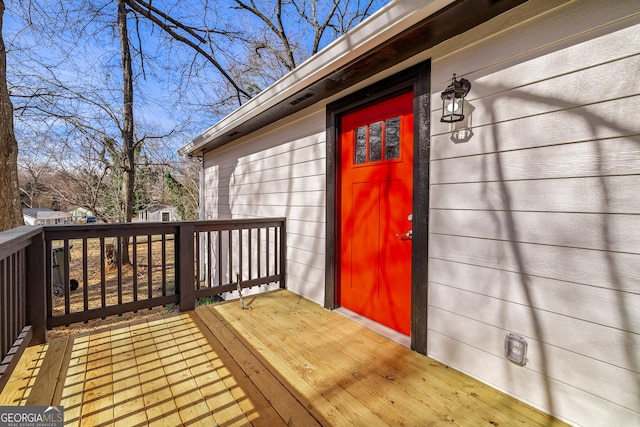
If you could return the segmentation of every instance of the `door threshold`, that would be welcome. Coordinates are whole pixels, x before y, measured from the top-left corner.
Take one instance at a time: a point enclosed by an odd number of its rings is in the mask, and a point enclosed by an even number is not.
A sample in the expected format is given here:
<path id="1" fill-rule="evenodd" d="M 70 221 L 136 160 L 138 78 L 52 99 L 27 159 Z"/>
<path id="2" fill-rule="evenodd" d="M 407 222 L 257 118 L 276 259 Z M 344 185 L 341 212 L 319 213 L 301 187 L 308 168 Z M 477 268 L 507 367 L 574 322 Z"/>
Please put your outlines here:
<path id="1" fill-rule="evenodd" d="M 343 307 L 339 307 L 333 310 L 333 311 L 383 336 L 407 348 L 411 348 L 411 339 L 410 337 L 381 324 Z"/>

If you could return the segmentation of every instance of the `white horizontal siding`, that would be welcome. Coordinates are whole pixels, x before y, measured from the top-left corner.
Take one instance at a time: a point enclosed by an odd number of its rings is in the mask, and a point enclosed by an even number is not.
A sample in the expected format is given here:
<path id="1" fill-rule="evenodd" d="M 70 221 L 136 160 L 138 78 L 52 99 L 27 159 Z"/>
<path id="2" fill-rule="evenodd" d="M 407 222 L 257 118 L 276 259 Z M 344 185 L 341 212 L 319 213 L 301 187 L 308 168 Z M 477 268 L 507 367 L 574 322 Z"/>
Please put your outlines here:
<path id="1" fill-rule="evenodd" d="M 529 361 L 524 369 L 546 374 L 551 378 L 562 378 L 565 384 L 590 394 L 597 394 L 621 407 L 632 407 L 635 403 L 639 391 L 640 374 L 586 356 L 559 346 L 541 342 L 532 335 L 525 335 L 528 341 L 528 353 Z M 544 312 L 540 312 L 536 319 L 521 318 L 529 313 L 520 313 L 516 305 L 511 312 L 496 313 L 498 327 L 487 328 L 485 323 L 439 308 L 434 308 L 430 319 L 434 326 L 440 333 L 497 357 L 503 357 L 502 351 L 497 351 L 504 345 L 504 330 L 522 323 L 537 323 L 542 330 L 548 322 L 554 322 L 546 318 Z M 628 388 L 620 388 L 619 384 L 629 381 L 634 385 Z M 587 343 L 580 341 L 583 346 L 592 346 L 598 343 Z M 502 369 L 506 372 L 505 365 Z M 615 347 L 610 349 L 615 351 Z"/>
<path id="2" fill-rule="evenodd" d="M 590 426 L 637 425 L 640 418 L 640 169 L 640 78 L 640 6 L 636 1 L 568 1 L 539 16 L 526 14 L 540 9 L 546 2 L 531 2 L 433 49 L 429 261 L 429 355 L 522 399 L 573 424 Z M 470 80 L 472 87 L 465 109 L 470 113 L 466 121 L 452 126 L 438 121 L 441 90 L 447 85 L 453 72 Z M 506 332 L 522 334 L 529 343 L 528 364 L 522 367 L 509 363 L 503 355 Z M 472 133 L 466 142 L 454 141 L 452 130 L 468 126 Z M 438 57 L 446 45 L 450 54 Z"/>
<path id="3" fill-rule="evenodd" d="M 505 181 L 583 177 L 598 177 L 616 175 L 640 175 L 640 135 L 617 138 L 530 148 L 521 148 L 515 151 L 511 151 L 469 156 L 464 158 L 434 160 L 431 164 L 431 183 L 438 184 L 473 182 Z"/>
<path id="4" fill-rule="evenodd" d="M 517 304 L 552 313 L 561 313 L 567 317 L 624 331 L 632 332 L 640 330 L 640 294 L 620 292 L 601 287 L 587 286 L 583 284 L 536 276 L 489 267 L 432 258 L 430 262 L 430 281 L 436 284 L 458 289 L 501 300 L 507 303 Z M 587 309 L 596 303 L 597 309 Z"/>
<path id="5" fill-rule="evenodd" d="M 432 70 L 432 81 L 443 86 L 434 89 L 434 96 L 450 82 L 452 68 L 457 70 L 459 76 L 476 72 L 489 82 L 501 83 L 509 89 L 550 78 L 555 75 L 567 73 L 638 53 L 633 44 L 639 36 L 629 23 L 637 20 L 638 7 L 634 0 L 609 0 L 604 8 L 599 0 L 583 0 L 575 1 L 559 0 L 552 3 L 545 0 L 529 1 L 529 2 L 495 19 L 494 25 L 487 25 L 472 30 L 442 44 L 434 50 L 434 60 L 439 66 Z M 602 43 L 602 35 L 607 37 L 606 43 Z M 459 54 L 449 55 L 453 51 L 459 51 Z"/>
<path id="6" fill-rule="evenodd" d="M 638 81 L 636 72 L 640 67 L 640 53 L 638 55 L 606 63 L 593 67 L 527 85 L 510 88 L 501 83 L 491 87 L 480 79 L 472 81 L 472 89 L 476 92 L 489 92 L 493 94 L 475 99 L 475 93 L 469 95 L 469 102 L 474 108 L 472 124 L 479 127 L 484 125 L 570 109 L 579 106 L 593 104 L 626 97 L 640 92 L 640 81 Z M 434 134 L 449 132 L 449 124 L 436 121 L 431 129 Z M 599 126 L 597 122 L 592 126 Z M 592 88 L 598 88 L 597 92 Z"/>
<path id="7" fill-rule="evenodd" d="M 316 276 L 312 282 L 305 273 L 305 275 L 288 274 L 287 279 L 287 289 L 312 301 L 316 301 L 319 305 L 324 297 L 324 288 L 319 287 L 317 286 L 318 282 L 324 281 L 324 277 Z"/>
<path id="8" fill-rule="evenodd" d="M 518 304 L 468 291 L 431 283 L 430 303 L 433 307 L 477 322 L 504 330 L 511 330 L 555 348 L 559 348 L 591 360 L 591 367 L 599 365 L 608 372 L 614 367 L 626 376 L 632 386 L 630 390 L 619 389 L 617 393 L 638 397 L 640 374 L 632 372 L 636 361 L 634 355 L 640 351 L 640 338 L 637 334 L 572 318 L 563 314 L 535 309 L 530 304 Z M 573 373 L 541 369 L 540 372 L 567 383 L 580 387 L 579 377 L 574 377 Z M 541 367 L 548 355 L 530 352 L 528 368 L 536 370 Z M 497 355 L 503 353 L 504 332 L 501 339 L 485 345 Z M 477 343 L 468 341 L 464 336 L 459 335 L 450 335 L 477 348 Z M 618 403 L 632 407 L 634 400 L 628 398 Z M 599 392 L 597 386 L 589 388 L 594 395 Z M 563 363 L 550 359 L 548 365 Z M 593 370 L 592 376 L 600 377 L 599 373 Z M 529 286 L 524 280 L 518 286 Z M 573 370 L 583 369 L 577 366 Z M 482 340 L 482 334 L 477 339 Z"/>
<path id="9" fill-rule="evenodd" d="M 640 234 L 628 232 L 640 229 L 640 215 L 537 212 L 458 210 L 431 210 L 431 233 L 449 235 L 514 241 L 556 246 L 618 252 L 636 253 L 640 244 Z"/>
<path id="10" fill-rule="evenodd" d="M 435 331 L 430 331 L 429 335 L 432 357 L 438 360 L 448 360 L 447 364 L 461 370 L 469 375 L 517 397 L 533 406 L 542 406 L 561 417 L 561 413 L 570 416 L 570 422 L 574 425 L 597 426 L 637 426 L 637 413 L 606 399 L 597 399 L 597 404 L 588 405 L 584 402 L 594 402 L 594 395 L 579 388 L 571 386 L 539 372 L 511 364 L 506 365 L 503 357 L 496 356 Z M 480 333 L 489 336 L 491 328 L 485 325 Z M 539 399 L 531 400 L 531 396 L 545 396 L 544 402 L 540 403 Z M 492 376 L 487 376 L 487 372 L 491 372 Z"/>
<path id="11" fill-rule="evenodd" d="M 432 234 L 431 239 L 430 256 L 435 258 L 488 267 L 492 267 L 513 272 L 579 283 L 606 288 L 613 290 L 640 293 L 640 254 L 622 253 L 547 245 L 543 245 L 511 241 Z"/>
<path id="12" fill-rule="evenodd" d="M 233 168 L 233 172 L 229 176 L 234 189 L 238 186 L 257 183 L 279 181 L 295 178 L 316 176 L 324 173 L 324 158 L 301 162 L 295 162 L 284 154 L 273 159 L 270 165 L 260 162 L 237 165 Z M 286 187 L 281 190 L 286 192 Z"/>
<path id="13" fill-rule="evenodd" d="M 233 194 L 238 195 L 249 195 L 263 193 L 269 193 L 273 194 L 291 192 L 323 191 L 325 186 L 325 181 L 321 175 L 313 175 L 309 176 L 303 176 L 259 182 L 254 182 L 234 184 Z M 230 189 L 226 187 L 224 194 L 229 195 Z"/>
<path id="14" fill-rule="evenodd" d="M 318 107 L 312 108 L 306 112 L 300 113 L 297 120 L 285 127 L 275 124 L 265 129 L 257 136 L 245 138 L 233 145 L 206 155 L 205 160 L 204 206 L 208 218 L 230 218 L 287 217 L 287 279 L 289 289 L 317 302 L 322 302 L 324 297 L 325 212 L 326 198 L 325 188 L 326 176 L 324 110 Z"/>
<path id="15" fill-rule="evenodd" d="M 319 134 L 313 134 L 309 136 L 301 137 L 290 143 L 285 144 L 277 149 L 265 150 L 263 158 L 254 153 L 248 155 L 247 157 L 238 159 L 238 166 L 249 166 L 250 169 L 266 170 L 280 166 L 284 164 L 294 165 L 314 160 L 323 159 L 325 155 L 318 145 L 324 140 L 323 135 Z M 270 141 L 267 137 L 262 143 Z"/>
<path id="16" fill-rule="evenodd" d="M 637 116 L 636 111 L 640 110 L 640 95 L 627 98 L 580 106 L 565 110 L 493 124 L 491 126 L 473 127 L 472 143 L 451 144 L 451 134 L 446 133 L 432 136 L 432 160 L 484 153 L 499 152 L 575 142 L 603 140 L 610 140 L 614 145 L 618 138 L 628 137 L 633 140 L 639 130 L 630 125 Z"/>
<path id="17" fill-rule="evenodd" d="M 640 200 L 637 196 L 640 183 L 640 175 L 618 176 L 556 179 L 525 181 L 509 181 L 432 185 L 431 207 L 437 209 L 467 209 L 554 212 L 632 214 L 638 214 L 640 207 Z"/>
<path id="18" fill-rule="evenodd" d="M 290 248 L 294 248 L 310 252 L 316 255 L 322 255 L 325 250 L 325 239 L 317 237 L 312 237 L 294 233 L 288 230 L 287 237 L 287 246 Z M 321 267 L 324 268 L 324 262 Z"/>
<path id="19" fill-rule="evenodd" d="M 285 192 L 272 193 L 264 192 L 258 193 L 262 201 L 261 206 L 274 206 L 280 208 L 284 206 L 293 207 L 323 207 L 325 204 L 325 194 L 323 191 L 311 192 L 304 191 L 294 192 Z M 230 204 L 234 207 L 249 205 L 247 206 L 254 206 L 256 197 L 252 195 L 243 194 L 239 195 L 232 194 L 228 196 L 233 200 Z"/>
<path id="20" fill-rule="evenodd" d="M 321 236 L 321 240 L 324 236 L 325 230 L 325 226 L 324 219 L 321 221 L 295 220 L 291 220 L 287 219 L 287 232 L 304 236 L 316 237 Z"/>

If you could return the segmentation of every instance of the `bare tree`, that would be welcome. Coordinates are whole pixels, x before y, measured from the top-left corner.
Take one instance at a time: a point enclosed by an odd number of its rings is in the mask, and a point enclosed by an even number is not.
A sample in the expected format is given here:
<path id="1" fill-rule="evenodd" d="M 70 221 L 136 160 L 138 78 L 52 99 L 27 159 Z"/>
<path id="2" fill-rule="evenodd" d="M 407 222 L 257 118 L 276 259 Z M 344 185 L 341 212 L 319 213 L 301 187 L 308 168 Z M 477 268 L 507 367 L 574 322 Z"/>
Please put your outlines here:
<path id="1" fill-rule="evenodd" d="M 347 31 L 353 26 L 368 16 L 375 1 L 369 0 L 363 3 L 358 2 L 354 8 L 352 2 L 335 0 L 329 1 L 310 0 L 292 1 L 275 0 L 274 4 L 267 2 L 257 3 L 253 0 L 234 0 L 235 8 L 246 11 L 259 19 L 268 31 L 266 33 L 275 36 L 276 44 L 263 31 L 256 33 L 247 40 L 251 49 L 260 50 L 266 50 L 282 64 L 289 72 L 297 66 L 299 58 L 305 58 L 318 52 L 324 37 L 327 31 L 332 31 L 331 40 Z M 301 39 L 299 34 L 291 35 L 289 30 L 285 25 L 284 15 L 292 15 L 285 10 L 291 7 L 301 19 L 313 32 L 313 38 L 309 47 L 305 50 L 301 50 L 299 45 L 296 41 Z"/>
<path id="2" fill-rule="evenodd" d="M 199 180 L 200 160 L 187 158 L 180 162 L 176 163 L 169 169 L 164 171 L 164 179 L 167 190 L 167 198 L 170 203 L 175 206 L 182 220 L 194 220 L 198 219 L 199 195 Z"/>
<path id="3" fill-rule="evenodd" d="M 38 161 L 30 162 L 21 161 L 19 167 L 19 179 L 21 199 L 22 203 L 28 208 L 48 207 L 52 204 L 50 200 L 45 201 L 43 196 L 48 196 L 50 188 L 46 185 L 47 171 L 48 168 L 46 163 L 42 163 Z"/>
<path id="4" fill-rule="evenodd" d="M 6 51 L 3 34 L 3 29 L 5 6 L 4 1 L 0 0 L 0 232 L 24 224 L 20 199 L 17 167 L 18 147 L 14 131 L 13 108 L 7 84 L 7 70 Z"/>
<path id="5" fill-rule="evenodd" d="M 233 37 L 238 37 L 240 33 L 235 33 L 225 30 L 219 30 L 207 27 L 201 28 L 196 28 L 180 21 L 159 9 L 153 6 L 151 2 L 140 0 L 124 0 L 133 10 L 150 20 L 154 24 L 160 27 L 175 40 L 187 46 L 206 59 L 233 87 L 236 92 L 236 96 L 240 99 L 244 96 L 249 98 L 249 94 L 237 84 L 226 68 L 215 58 L 215 49 L 211 39 L 211 35 L 215 35 L 222 36 L 226 38 Z"/>
<path id="6" fill-rule="evenodd" d="M 141 203 L 133 194 L 145 183 L 136 183 L 140 164 L 151 165 L 176 181 L 162 180 L 163 188 L 159 195 L 149 196 L 149 200 L 163 200 L 168 182 L 177 183 L 173 188 L 192 196 L 191 210 L 198 198 L 188 174 L 177 172 L 169 166 L 175 164 L 175 147 L 168 156 L 163 145 L 184 140 L 253 96 L 331 40 L 362 20 L 384 0 L 269 0 L 258 3 L 253 0 L 230 0 L 227 7 L 221 8 L 220 3 L 207 0 L 153 2 L 149 0 L 67 0 L 63 1 L 15 0 L 12 6 L 22 12 L 28 37 L 21 32 L 14 33 L 12 54 L 19 60 L 11 70 L 11 95 L 16 105 L 16 119 L 19 141 L 33 139 L 56 148 L 49 154 L 58 177 L 63 177 L 74 184 L 51 189 L 59 199 L 85 207 L 105 217 L 114 215 L 121 221 L 130 221 Z M 147 149 L 154 141 L 166 141 Z M 21 39 L 26 48 L 16 49 Z M 166 119 L 153 121 L 156 114 Z"/>
<path id="7" fill-rule="evenodd" d="M 133 105 L 134 99 L 132 62 L 129 39 L 129 31 L 127 25 L 127 8 L 124 0 L 118 0 L 118 10 L 117 14 L 118 30 L 120 42 L 123 84 L 123 114 L 122 143 L 123 163 L 122 167 L 123 175 L 122 187 L 123 201 L 123 221 L 132 222 L 134 211 L 134 198 L 136 171 L 136 154 L 140 141 L 134 141 L 134 120 Z M 121 250 L 123 264 L 130 264 L 128 236 L 123 243 Z"/>
<path id="8" fill-rule="evenodd" d="M 223 78 L 221 82 L 226 89 L 216 93 L 217 102 L 221 105 L 229 105 L 228 101 L 235 100 L 234 108 L 246 101 L 287 72 L 293 70 L 301 61 L 318 52 L 320 48 L 366 18 L 374 9 L 382 4 L 383 0 L 274 0 L 257 2 L 253 0 L 230 0 L 231 8 L 235 13 L 232 19 L 215 19 L 220 4 L 203 0 L 194 7 L 195 15 L 171 15 L 182 9 L 165 3 L 165 11 L 148 0 L 124 0 L 130 8 L 164 31 L 167 37 L 196 55 L 183 64 L 186 84 L 202 83 L 193 78 L 202 66 L 199 59 L 213 66 Z M 181 64 L 171 64 L 175 68 L 179 68 Z M 309 32 L 313 34 L 313 38 L 308 37 Z"/>

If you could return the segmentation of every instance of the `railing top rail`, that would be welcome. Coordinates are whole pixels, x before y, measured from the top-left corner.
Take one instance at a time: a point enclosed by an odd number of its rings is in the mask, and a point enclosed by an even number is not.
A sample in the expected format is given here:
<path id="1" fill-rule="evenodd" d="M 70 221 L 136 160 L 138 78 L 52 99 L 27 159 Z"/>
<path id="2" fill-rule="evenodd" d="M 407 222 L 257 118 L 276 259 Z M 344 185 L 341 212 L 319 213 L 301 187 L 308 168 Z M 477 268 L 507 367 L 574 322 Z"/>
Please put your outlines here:
<path id="1" fill-rule="evenodd" d="M 252 227 L 268 227 L 281 226 L 287 220 L 284 218 L 253 218 L 249 219 L 240 219 L 218 220 L 171 222 L 144 222 L 95 224 L 54 225 L 44 226 L 47 240 L 55 240 L 71 238 L 96 237 L 112 237 L 138 235 L 159 234 L 165 233 L 169 234 L 177 232 L 180 226 L 193 226 L 195 231 L 212 231 L 247 228 Z"/>
<path id="2" fill-rule="evenodd" d="M 281 217 L 276 218 L 262 218 L 242 219 L 220 220 L 196 221 L 189 223 L 194 225 L 196 231 L 213 231 L 235 229 L 263 227 L 271 227 L 282 226 L 285 222 L 287 218 Z"/>
<path id="3" fill-rule="evenodd" d="M 165 222 L 151 223 L 118 223 L 96 224 L 73 224 L 49 226 L 44 226 L 45 235 L 47 241 L 64 239 L 69 239 L 89 237 L 93 238 L 106 237 L 120 237 L 136 235 L 161 234 L 172 234 L 178 232 L 179 224 L 174 222 L 170 223 Z"/>
<path id="4" fill-rule="evenodd" d="M 0 233 L 0 259 L 4 258 L 29 245 L 32 238 L 43 231 L 43 226 L 22 226 L 1 232 Z"/>

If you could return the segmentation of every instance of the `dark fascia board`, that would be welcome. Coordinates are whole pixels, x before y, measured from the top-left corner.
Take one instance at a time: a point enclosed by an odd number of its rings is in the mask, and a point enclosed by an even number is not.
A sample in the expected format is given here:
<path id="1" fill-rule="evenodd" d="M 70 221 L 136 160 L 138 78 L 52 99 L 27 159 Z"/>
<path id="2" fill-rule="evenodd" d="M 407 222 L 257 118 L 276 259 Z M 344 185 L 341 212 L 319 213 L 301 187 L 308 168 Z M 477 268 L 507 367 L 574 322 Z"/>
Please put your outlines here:
<path id="1" fill-rule="evenodd" d="M 299 91 L 292 96 L 203 145 L 198 146 L 197 137 L 193 142 L 197 146 L 189 155 L 200 156 L 207 152 L 223 146 L 266 126 L 340 92 L 419 53 L 487 21 L 527 1 L 528 0 L 459 0 L 386 42 L 380 45 L 334 72 Z"/>

